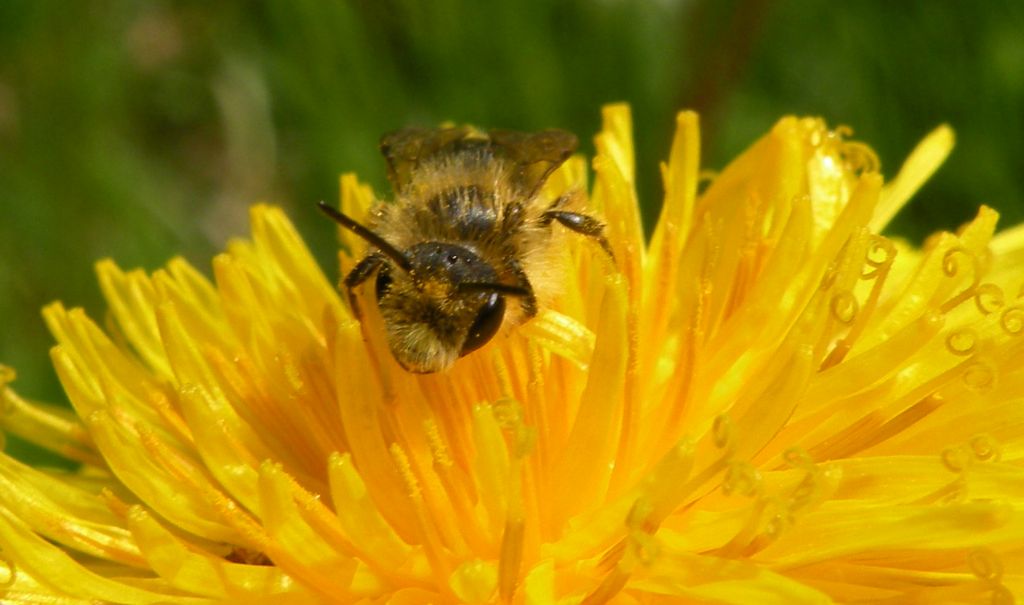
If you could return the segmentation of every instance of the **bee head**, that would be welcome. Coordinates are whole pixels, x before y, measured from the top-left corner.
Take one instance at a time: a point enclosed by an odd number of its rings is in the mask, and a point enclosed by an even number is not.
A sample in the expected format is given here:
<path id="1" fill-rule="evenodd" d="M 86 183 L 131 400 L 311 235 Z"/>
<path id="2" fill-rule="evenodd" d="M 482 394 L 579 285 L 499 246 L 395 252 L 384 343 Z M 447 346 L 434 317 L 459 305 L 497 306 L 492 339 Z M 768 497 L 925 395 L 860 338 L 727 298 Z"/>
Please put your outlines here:
<path id="1" fill-rule="evenodd" d="M 407 370 L 415 372 L 433 372 L 447 368 L 458 358 L 480 348 L 494 336 L 502 325 L 506 306 L 505 296 L 518 293 L 518 289 L 500 284 L 495 269 L 471 249 L 456 244 L 438 242 L 426 242 L 412 246 L 404 252 L 411 265 L 410 270 L 404 271 L 391 263 L 385 263 L 378 269 L 375 286 L 377 303 L 386 327 L 389 344 L 394 356 Z"/>
<path id="2" fill-rule="evenodd" d="M 321 207 L 327 214 L 374 246 L 383 258 L 376 271 L 375 285 L 376 301 L 385 325 L 388 344 L 395 359 L 409 372 L 429 373 L 447 369 L 459 358 L 483 346 L 496 334 L 502 325 L 508 296 L 522 297 L 528 293 L 525 288 L 501 283 L 499 275 L 493 266 L 467 246 L 443 242 L 417 243 L 402 252 L 365 227 L 321 203 Z"/>

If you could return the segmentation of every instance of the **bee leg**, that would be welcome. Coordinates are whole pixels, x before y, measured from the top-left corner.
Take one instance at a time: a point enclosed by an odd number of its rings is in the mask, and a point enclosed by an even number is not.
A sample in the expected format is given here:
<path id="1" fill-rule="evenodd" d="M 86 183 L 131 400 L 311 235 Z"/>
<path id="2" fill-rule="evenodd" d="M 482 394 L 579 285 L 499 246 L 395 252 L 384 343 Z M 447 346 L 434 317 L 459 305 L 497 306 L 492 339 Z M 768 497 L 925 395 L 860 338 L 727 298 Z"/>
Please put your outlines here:
<path id="1" fill-rule="evenodd" d="M 602 248 L 614 262 L 615 256 L 607 239 L 604 235 L 604 224 L 590 216 L 575 212 L 550 209 L 541 215 L 541 222 L 546 225 L 554 220 L 570 230 L 595 239 Z"/>
<path id="2" fill-rule="evenodd" d="M 355 294 L 355 289 L 365 281 L 382 265 L 385 260 L 383 256 L 377 253 L 373 253 L 360 260 L 344 279 L 343 282 L 346 289 L 347 296 L 350 307 L 356 319 L 361 319 L 361 312 Z"/>
<path id="3" fill-rule="evenodd" d="M 519 286 L 523 288 L 526 292 L 521 301 L 521 306 L 527 319 L 534 317 L 537 313 L 537 303 L 535 294 L 532 286 L 528 279 L 524 270 L 518 261 L 510 261 L 508 267 L 514 275 Z"/>
<path id="4" fill-rule="evenodd" d="M 555 211 L 567 205 L 575 197 L 577 197 L 581 194 L 577 190 L 569 193 L 564 194 L 553 201 L 547 209 L 547 212 Z"/>

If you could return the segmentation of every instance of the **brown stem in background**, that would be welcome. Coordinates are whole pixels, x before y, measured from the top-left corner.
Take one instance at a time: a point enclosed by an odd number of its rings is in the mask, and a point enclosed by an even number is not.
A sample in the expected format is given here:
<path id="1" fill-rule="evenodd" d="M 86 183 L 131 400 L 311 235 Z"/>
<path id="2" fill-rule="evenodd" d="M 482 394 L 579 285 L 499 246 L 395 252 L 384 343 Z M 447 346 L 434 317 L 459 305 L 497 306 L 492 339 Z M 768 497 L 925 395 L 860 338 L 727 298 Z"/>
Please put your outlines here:
<path id="1" fill-rule="evenodd" d="M 683 55 L 696 63 L 695 78 L 683 84 L 676 107 L 693 107 L 701 116 L 702 139 L 713 140 L 717 124 L 727 99 L 748 67 L 755 41 L 763 28 L 771 0 L 738 0 L 723 11 L 724 3 L 714 0 L 698 1 L 692 11 L 680 13 L 685 22 L 680 29 L 688 29 L 689 50 Z"/>

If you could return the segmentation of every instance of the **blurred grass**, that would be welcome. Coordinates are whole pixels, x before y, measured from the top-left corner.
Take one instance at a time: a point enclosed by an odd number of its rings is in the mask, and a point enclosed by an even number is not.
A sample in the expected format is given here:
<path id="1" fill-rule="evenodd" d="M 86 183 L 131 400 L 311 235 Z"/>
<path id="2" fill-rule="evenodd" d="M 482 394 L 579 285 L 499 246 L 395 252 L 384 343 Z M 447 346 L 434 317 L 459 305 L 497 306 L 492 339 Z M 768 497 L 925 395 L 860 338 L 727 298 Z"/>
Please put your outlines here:
<path id="1" fill-rule="evenodd" d="M 333 272 L 333 229 L 314 210 L 313 201 L 336 199 L 338 174 L 354 170 L 384 194 L 388 192 L 376 146 L 380 133 L 409 124 L 431 125 L 446 120 L 521 129 L 560 127 L 579 133 L 589 152 L 603 102 L 623 100 L 632 103 L 636 128 L 639 187 L 648 218 L 655 216 L 660 194 L 657 161 L 665 156 L 677 110 L 688 106 L 701 111 L 706 167 L 719 168 L 786 113 L 822 115 L 833 124 L 848 124 L 878 151 L 888 176 L 922 135 L 941 122 L 951 122 L 958 134 L 958 148 L 946 166 L 899 218 L 893 230 L 913 238 L 964 222 L 982 202 L 999 208 L 1005 226 L 1024 219 L 1024 42 L 1024 5 L 1014 2 L 960 3 L 902 2 L 636 1 L 622 0 L 493 2 L 387 0 L 378 2 L 141 2 L 121 0 L 87 3 L 11 0 L 0 3 L 0 347 L 0 361 L 18 368 L 20 393 L 48 400 L 64 400 L 45 353 L 51 341 L 39 316 L 40 306 L 57 299 L 104 317 L 91 265 L 101 257 L 113 257 L 123 266 L 153 269 L 178 254 L 204 269 L 229 237 L 247 234 L 247 205 L 258 200 L 283 204 L 329 272 Z M 15 454 L 46 462 L 38 453 L 13 442 Z"/>

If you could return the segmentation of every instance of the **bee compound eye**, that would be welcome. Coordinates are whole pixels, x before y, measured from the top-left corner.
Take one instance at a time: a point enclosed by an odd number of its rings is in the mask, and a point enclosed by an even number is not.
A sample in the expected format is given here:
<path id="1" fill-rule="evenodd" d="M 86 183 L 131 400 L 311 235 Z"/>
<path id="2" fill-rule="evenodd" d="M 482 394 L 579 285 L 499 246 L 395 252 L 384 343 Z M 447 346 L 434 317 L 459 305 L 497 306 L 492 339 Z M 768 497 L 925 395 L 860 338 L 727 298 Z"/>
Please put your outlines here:
<path id="1" fill-rule="evenodd" d="M 385 265 L 380 268 L 377 273 L 375 285 L 375 293 L 378 300 L 380 300 L 389 290 L 392 282 L 392 278 L 390 274 L 390 269 Z"/>
<path id="2" fill-rule="evenodd" d="M 503 320 L 505 305 L 504 297 L 497 293 L 490 293 L 487 299 L 478 311 L 475 319 L 466 336 L 460 355 L 465 355 L 479 348 L 485 344 L 493 337 L 500 327 Z"/>

